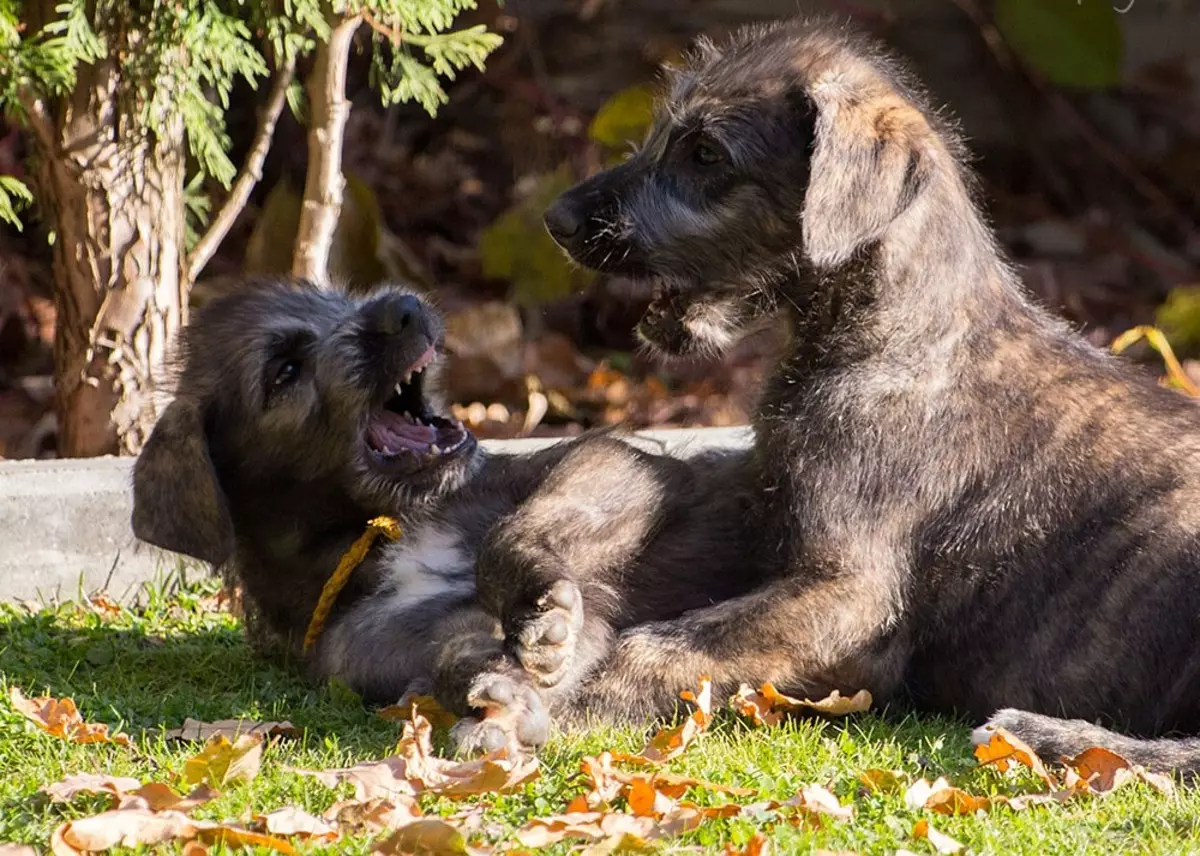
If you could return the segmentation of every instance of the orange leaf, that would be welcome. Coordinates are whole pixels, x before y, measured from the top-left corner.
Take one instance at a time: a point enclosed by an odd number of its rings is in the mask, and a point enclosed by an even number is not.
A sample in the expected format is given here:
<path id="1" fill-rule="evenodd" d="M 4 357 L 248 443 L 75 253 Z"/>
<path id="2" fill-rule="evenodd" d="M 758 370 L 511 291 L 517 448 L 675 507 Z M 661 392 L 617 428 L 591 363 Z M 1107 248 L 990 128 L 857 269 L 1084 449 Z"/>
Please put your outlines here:
<path id="1" fill-rule="evenodd" d="M 965 846 L 949 836 L 937 830 L 927 820 L 921 819 L 914 827 L 911 837 L 926 840 L 941 854 L 954 854 L 960 852 Z"/>
<path id="2" fill-rule="evenodd" d="M 613 758 L 624 758 L 630 760 L 640 759 L 655 764 L 659 764 L 678 756 L 709 727 L 712 720 L 711 705 L 711 679 L 706 675 L 700 677 L 700 686 L 698 694 L 688 690 L 681 692 L 681 698 L 691 702 L 697 707 L 681 725 L 671 728 L 660 729 L 650 740 L 639 756 L 627 756 L 614 754 Z"/>
<path id="3" fill-rule="evenodd" d="M 206 845 L 221 843 L 233 847 L 265 847 L 286 854 L 296 854 L 295 848 L 285 839 L 231 825 L 217 824 L 203 825 L 197 832 L 196 838 Z"/>
<path id="4" fill-rule="evenodd" d="M 381 708 L 376 714 L 385 719 L 393 721 L 412 721 L 414 714 L 423 716 L 433 724 L 448 727 L 454 724 L 459 719 L 456 715 L 446 710 L 432 695 L 406 694 L 398 703 Z"/>
<path id="5" fill-rule="evenodd" d="M 913 808 L 925 808 L 949 815 L 972 814 L 978 811 L 989 811 L 994 802 L 987 798 L 974 796 L 950 785 L 945 777 L 940 777 L 932 783 L 924 779 L 920 779 L 908 788 L 904 796 L 905 804 Z"/>
<path id="6" fill-rule="evenodd" d="M 141 808 L 157 811 L 171 810 L 187 813 L 196 807 L 217 797 L 219 793 L 203 783 L 184 796 L 178 795 L 173 789 L 162 783 L 150 782 L 122 797 L 119 805 L 120 809 Z"/>
<path id="7" fill-rule="evenodd" d="M 782 713 L 776 711 L 770 701 L 762 694 L 754 690 L 747 684 L 743 683 L 736 694 L 730 700 L 730 706 L 738 713 L 750 719 L 756 726 L 774 726 L 779 724 L 783 717 Z"/>
<path id="8" fill-rule="evenodd" d="M 528 822 L 516 832 L 516 839 L 525 847 L 542 848 L 569 838 L 580 838 L 595 841 L 617 838 L 618 842 L 626 846 L 639 844 L 660 836 L 660 830 L 652 818 L 619 813 L 584 812 L 534 819 Z"/>
<path id="9" fill-rule="evenodd" d="M 131 740 L 123 733 L 109 735 L 108 725 L 85 723 L 79 713 L 73 700 L 69 698 L 59 700 L 49 697 L 26 698 L 18 687 L 10 687 L 10 701 L 16 710 L 48 734 L 71 742 L 83 744 L 98 743 L 111 743 L 132 748 Z"/>
<path id="10" fill-rule="evenodd" d="M 732 844 L 727 844 L 724 851 L 725 856 L 770 856 L 772 849 L 771 841 L 761 832 L 756 832 L 744 848 L 737 848 Z"/>
<path id="11" fill-rule="evenodd" d="M 770 681 L 760 686 L 760 692 L 775 709 L 794 710 L 804 707 L 828 715 L 839 716 L 868 710 L 873 700 L 869 690 L 860 690 L 850 697 L 843 697 L 838 690 L 833 690 L 830 695 L 820 700 L 798 699 L 780 693 Z"/>
<path id="12" fill-rule="evenodd" d="M 1011 762 L 1020 763 L 1030 769 L 1049 786 L 1053 787 L 1056 783 L 1054 778 L 1049 772 L 1037 754 L 1026 744 L 1014 735 L 1002 728 L 997 728 L 991 732 L 988 743 L 977 745 L 973 751 L 981 766 L 993 764 L 1002 772 L 1007 772 Z"/>

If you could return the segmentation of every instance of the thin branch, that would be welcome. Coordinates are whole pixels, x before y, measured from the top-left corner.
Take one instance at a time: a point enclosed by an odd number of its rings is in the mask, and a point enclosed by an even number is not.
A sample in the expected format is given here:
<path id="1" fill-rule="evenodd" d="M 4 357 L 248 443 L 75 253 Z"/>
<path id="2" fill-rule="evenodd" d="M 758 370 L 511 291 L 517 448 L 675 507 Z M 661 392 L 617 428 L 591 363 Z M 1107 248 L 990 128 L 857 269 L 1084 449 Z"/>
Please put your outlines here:
<path id="1" fill-rule="evenodd" d="M 51 156 L 56 150 L 56 134 L 53 120 L 43 98 L 24 88 L 19 95 L 19 102 L 26 115 L 28 125 L 43 148 L 46 155 Z"/>
<path id="2" fill-rule="evenodd" d="M 240 173 L 233 184 L 219 211 L 186 260 L 187 283 L 194 283 L 222 242 L 245 206 L 255 186 L 262 178 L 262 168 L 270 148 L 277 123 L 286 102 L 287 91 L 294 77 L 295 67 L 294 58 L 287 58 L 276 73 L 268 99 L 260 111 L 257 131 Z"/>
<path id="3" fill-rule="evenodd" d="M 314 67 L 308 83 L 312 121 L 308 142 L 308 160 L 305 189 L 293 258 L 292 275 L 320 284 L 327 282 L 329 256 L 342 202 L 344 183 L 341 166 L 345 126 L 351 109 L 345 94 L 347 65 L 353 37 L 362 22 L 360 14 L 347 18 L 333 17 L 328 41 L 320 43 L 317 48 Z"/>

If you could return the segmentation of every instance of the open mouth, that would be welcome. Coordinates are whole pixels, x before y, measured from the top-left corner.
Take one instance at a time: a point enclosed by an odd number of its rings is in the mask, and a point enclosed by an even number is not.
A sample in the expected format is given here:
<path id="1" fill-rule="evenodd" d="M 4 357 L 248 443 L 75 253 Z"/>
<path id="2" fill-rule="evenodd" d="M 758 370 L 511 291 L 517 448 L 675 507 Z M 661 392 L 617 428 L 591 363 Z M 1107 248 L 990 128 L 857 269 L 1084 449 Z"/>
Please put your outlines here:
<path id="1" fill-rule="evenodd" d="M 451 456 L 467 448 L 472 435 L 458 420 L 434 414 L 424 394 L 425 370 L 436 358 L 435 348 L 431 345 L 405 372 L 381 407 L 372 413 L 365 434 L 367 446 L 377 458 L 385 462 L 415 461 L 428 462 Z"/>

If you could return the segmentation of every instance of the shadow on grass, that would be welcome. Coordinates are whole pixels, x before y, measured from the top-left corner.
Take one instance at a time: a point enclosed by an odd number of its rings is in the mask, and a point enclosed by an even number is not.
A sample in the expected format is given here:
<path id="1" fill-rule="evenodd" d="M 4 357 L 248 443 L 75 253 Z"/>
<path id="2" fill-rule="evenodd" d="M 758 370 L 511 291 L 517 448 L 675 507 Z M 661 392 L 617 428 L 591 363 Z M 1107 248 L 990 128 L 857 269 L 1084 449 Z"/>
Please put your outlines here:
<path id="1" fill-rule="evenodd" d="M 334 732 L 343 747 L 375 752 L 395 744 L 396 726 L 380 719 L 351 692 L 337 686 L 317 686 L 307 682 L 298 666 L 257 654 L 246 642 L 240 628 L 233 621 L 205 621 L 159 636 L 148 623 L 132 621 L 133 626 L 113 626 L 93 620 L 80 622 L 78 627 L 62 620 L 63 609 L 28 616 L 0 615 L 0 675 L 8 686 L 17 686 L 28 696 L 45 694 L 73 698 L 86 719 L 107 723 L 134 736 L 179 726 L 186 717 L 205 720 L 245 717 L 262 720 L 288 720 L 307 730 L 310 739 Z"/>

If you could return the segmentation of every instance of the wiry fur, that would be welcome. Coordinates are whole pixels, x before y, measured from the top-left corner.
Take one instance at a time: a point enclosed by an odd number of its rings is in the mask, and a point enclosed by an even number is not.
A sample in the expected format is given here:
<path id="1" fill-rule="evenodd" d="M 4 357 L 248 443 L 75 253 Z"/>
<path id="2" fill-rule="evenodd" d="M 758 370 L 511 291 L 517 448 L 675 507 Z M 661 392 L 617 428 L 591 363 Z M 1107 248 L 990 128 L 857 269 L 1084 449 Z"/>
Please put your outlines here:
<path id="1" fill-rule="evenodd" d="M 904 694 L 925 709 L 959 711 L 982 719 L 1005 707 L 1103 722 L 1143 737 L 1200 730 L 1200 504 L 1200 418 L 1195 403 L 1155 385 L 1030 303 L 976 206 L 958 138 L 894 61 L 844 28 L 807 20 L 745 30 L 721 47 L 706 45 L 677 76 L 644 150 L 567 192 L 547 213 L 548 228 L 580 263 L 657 280 L 661 289 L 640 330 L 654 346 L 676 353 L 721 347 L 766 313 L 786 317 L 790 346 L 768 381 L 754 419 L 758 477 L 765 504 L 758 561 L 778 578 L 749 595 L 625 633 L 604 673 L 578 701 L 594 709 L 644 713 L 666 708 L 699 671 L 713 674 L 717 695 L 766 679 L 801 694 L 867 688 L 881 701 Z M 1075 723 L 1007 711 L 998 720 L 1052 758 L 1087 741 L 1114 742 L 1119 738 Z M 1200 765 L 1194 742 L 1117 742 L 1133 761 L 1190 772 Z M 698 311 L 711 321 L 704 328 L 688 322 Z"/>
<path id="2" fill-rule="evenodd" d="M 606 650 L 614 628 L 669 616 L 748 589 L 753 581 L 743 559 L 750 499 L 746 452 L 708 453 L 686 461 L 650 454 L 609 436 L 590 436 L 526 456 L 487 455 L 471 440 L 461 453 L 419 461 L 412 455 L 381 464 L 364 441 L 369 420 L 416 359 L 441 338 L 441 319 L 423 301 L 396 288 L 357 298 L 296 283 L 259 281 L 211 303 L 185 328 L 178 391 L 137 462 L 134 479 L 133 531 L 148 542 L 212 562 L 238 583 L 260 624 L 296 653 L 325 581 L 372 516 L 394 515 L 403 529 L 399 541 L 377 545 L 352 575 L 307 663 L 316 679 L 338 676 L 372 701 L 396 701 L 408 687 L 431 688 L 447 706 L 461 713 L 490 713 L 482 726 L 471 720 L 456 735 L 466 747 L 506 740 L 534 746 L 546 737 L 547 717 L 543 701 L 562 706 Z M 283 362 L 299 367 L 282 383 L 273 382 Z M 424 396 L 430 399 L 435 365 L 425 369 Z"/>

